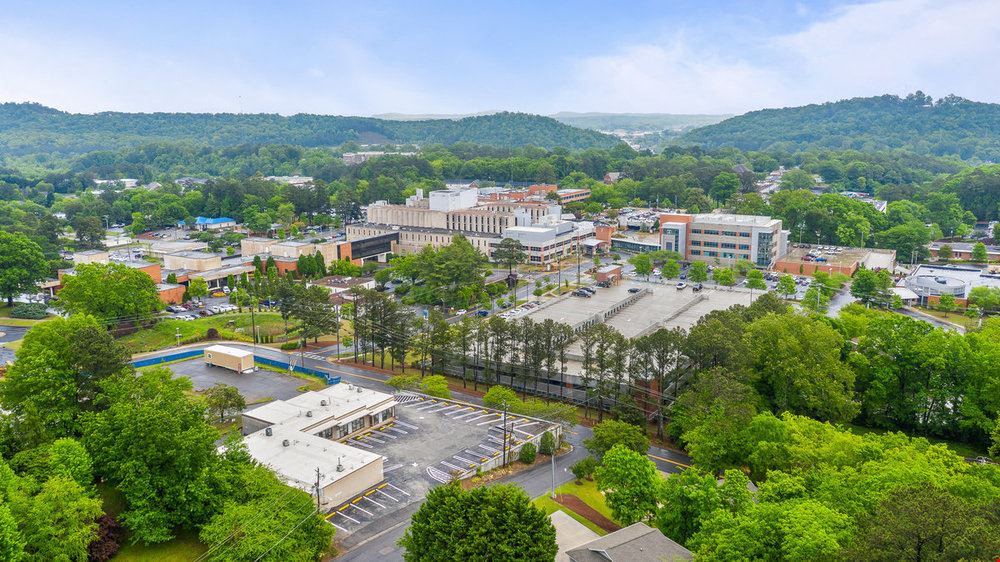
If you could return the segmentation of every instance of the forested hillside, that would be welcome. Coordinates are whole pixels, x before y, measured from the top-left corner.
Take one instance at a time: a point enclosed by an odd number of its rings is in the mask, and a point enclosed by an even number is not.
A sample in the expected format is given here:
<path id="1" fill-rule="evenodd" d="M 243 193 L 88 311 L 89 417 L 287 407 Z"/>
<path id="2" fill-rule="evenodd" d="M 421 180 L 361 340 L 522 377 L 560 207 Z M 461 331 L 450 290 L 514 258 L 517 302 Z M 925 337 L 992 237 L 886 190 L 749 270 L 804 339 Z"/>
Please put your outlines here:
<path id="1" fill-rule="evenodd" d="M 746 150 L 821 148 L 871 150 L 903 148 L 921 154 L 942 155 L 957 155 L 964 159 L 1000 160 L 1000 105 L 975 102 L 955 96 L 947 96 L 936 101 L 919 91 L 902 98 L 892 95 L 853 99 L 796 107 L 755 111 L 691 131 L 682 137 L 682 141 L 710 146 L 733 146 Z"/>
<path id="2" fill-rule="evenodd" d="M 549 148 L 559 146 L 573 149 L 614 146 L 615 138 L 597 132 L 574 128 L 547 117 L 518 113 L 500 113 L 454 120 L 395 121 L 358 117 L 300 114 L 287 117 L 275 114 L 120 113 L 72 114 L 36 104 L 0 103 L 0 153 L 17 156 L 46 152 L 65 156 L 100 150 L 114 150 L 152 142 L 187 142 L 217 147 L 247 144 L 290 144 L 310 147 L 339 145 L 345 142 L 419 144 L 468 142 L 497 147 L 536 146 Z"/>
<path id="3" fill-rule="evenodd" d="M 576 127 L 600 130 L 653 131 L 675 130 L 680 131 L 717 123 L 730 116 L 728 115 L 681 114 L 651 113 L 611 113 L 589 112 L 585 113 L 571 112 L 560 112 L 550 116 L 562 123 Z"/>

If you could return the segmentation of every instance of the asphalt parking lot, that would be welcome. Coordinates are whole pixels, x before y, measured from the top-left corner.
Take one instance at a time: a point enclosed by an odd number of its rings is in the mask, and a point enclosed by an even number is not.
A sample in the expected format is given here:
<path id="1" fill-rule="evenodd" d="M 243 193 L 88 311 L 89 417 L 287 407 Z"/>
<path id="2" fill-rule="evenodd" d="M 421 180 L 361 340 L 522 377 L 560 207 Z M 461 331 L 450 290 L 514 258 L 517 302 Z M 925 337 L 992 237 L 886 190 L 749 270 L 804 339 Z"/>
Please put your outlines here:
<path id="1" fill-rule="evenodd" d="M 502 414 L 480 407 L 408 394 L 398 394 L 395 422 L 344 442 L 385 456 L 385 483 L 331 510 L 326 519 L 343 535 L 352 533 L 390 517 L 408 505 L 423 499 L 432 487 L 449 481 L 454 477 L 475 472 L 480 464 L 500 455 L 503 441 Z M 508 414 L 508 442 L 514 446 L 548 428 L 543 423 Z"/>
<path id="2" fill-rule="evenodd" d="M 176 377 L 183 376 L 188 377 L 196 390 L 203 390 L 220 383 L 236 387 L 245 398 L 248 404 L 263 401 L 267 399 L 288 399 L 301 393 L 297 390 L 306 382 L 298 378 L 262 369 L 253 373 L 239 373 L 220 367 L 206 366 L 202 357 L 167 365 Z"/>

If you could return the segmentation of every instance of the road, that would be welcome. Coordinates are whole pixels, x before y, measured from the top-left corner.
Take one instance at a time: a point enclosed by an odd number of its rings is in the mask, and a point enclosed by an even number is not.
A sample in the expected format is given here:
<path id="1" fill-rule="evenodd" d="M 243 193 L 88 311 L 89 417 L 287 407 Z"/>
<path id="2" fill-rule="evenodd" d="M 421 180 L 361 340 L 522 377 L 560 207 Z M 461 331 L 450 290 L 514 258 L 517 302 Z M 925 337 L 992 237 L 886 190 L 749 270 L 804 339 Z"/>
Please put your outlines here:
<path id="1" fill-rule="evenodd" d="M 396 544 L 406 529 L 410 515 L 420 505 L 415 503 L 412 507 L 399 513 L 396 519 L 385 522 L 381 525 L 372 524 L 347 537 L 344 544 L 351 549 L 337 560 L 385 562 L 402 559 L 402 551 Z M 536 497 L 572 480 L 573 476 L 569 469 L 571 465 L 588 455 L 582 443 L 593 435 L 592 430 L 586 426 L 574 425 L 565 428 L 564 441 L 573 447 L 570 452 L 556 458 L 554 485 L 551 463 L 541 464 L 531 469 L 501 480 L 502 483 L 514 483 L 524 488 L 530 497 Z M 333 364 L 296 353 L 292 354 L 266 347 L 234 342 L 225 345 L 251 350 L 258 355 L 339 375 L 343 381 L 386 392 L 394 392 L 392 388 L 385 384 L 388 375 L 341 364 Z M 658 447 L 651 447 L 647 454 L 660 470 L 667 473 L 676 473 L 691 465 L 691 459 L 682 453 Z M 455 391 L 454 398 L 476 404 L 482 404 L 482 398 Z M 143 358 L 167 355 L 176 352 L 176 347 L 144 355 Z M 184 347 L 184 349 L 198 349 L 212 345 L 207 343 Z"/>

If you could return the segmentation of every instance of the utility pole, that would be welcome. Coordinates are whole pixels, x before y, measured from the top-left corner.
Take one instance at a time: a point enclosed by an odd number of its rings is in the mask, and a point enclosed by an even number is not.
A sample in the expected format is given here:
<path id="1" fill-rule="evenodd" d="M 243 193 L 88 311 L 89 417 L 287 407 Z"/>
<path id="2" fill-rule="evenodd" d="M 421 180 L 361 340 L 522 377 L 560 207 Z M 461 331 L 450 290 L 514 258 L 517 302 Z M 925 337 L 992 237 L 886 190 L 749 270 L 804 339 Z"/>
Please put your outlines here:
<path id="1" fill-rule="evenodd" d="M 581 282 L 581 253 L 580 244 L 578 240 L 577 245 L 577 285 L 579 286 Z"/>
<path id="2" fill-rule="evenodd" d="M 250 302 L 250 306 L 252 329 L 252 343 L 253 353 L 256 354 L 257 334 L 255 320 L 255 306 L 257 303 L 257 297 L 253 297 Z"/>
<path id="3" fill-rule="evenodd" d="M 502 466 L 505 466 L 507 463 L 507 412 L 508 406 L 505 400 L 502 404 L 503 408 L 503 445 Z"/>
<path id="4" fill-rule="evenodd" d="M 554 499 L 556 498 L 555 487 L 555 455 L 556 451 L 554 448 L 551 455 L 551 498 Z"/>
<path id="5" fill-rule="evenodd" d="M 320 511 L 321 505 L 320 482 L 321 474 L 320 469 L 318 466 L 316 469 L 316 481 L 315 486 L 316 494 L 316 507 L 317 511 Z"/>
<path id="6" fill-rule="evenodd" d="M 176 345 L 178 348 L 180 345 L 180 341 L 181 335 L 179 329 L 180 328 L 176 328 L 176 334 L 175 332 L 176 342 L 177 342 Z"/>

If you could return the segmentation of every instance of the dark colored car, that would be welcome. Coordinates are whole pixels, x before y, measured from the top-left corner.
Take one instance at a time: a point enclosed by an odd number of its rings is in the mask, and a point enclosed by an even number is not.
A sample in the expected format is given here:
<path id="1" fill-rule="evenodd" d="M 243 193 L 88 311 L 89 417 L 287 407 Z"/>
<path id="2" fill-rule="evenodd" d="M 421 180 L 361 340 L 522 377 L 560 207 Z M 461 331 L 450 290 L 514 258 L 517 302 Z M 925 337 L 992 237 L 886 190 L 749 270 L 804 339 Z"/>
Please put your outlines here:
<path id="1" fill-rule="evenodd" d="M 477 311 L 476 312 L 477 316 L 482 317 L 486 317 L 490 314 L 488 310 L 479 310 Z"/>
<path id="2" fill-rule="evenodd" d="M 703 285 L 702 283 L 698 283 L 692 286 L 692 291 L 694 292 L 698 292 L 702 290 L 703 289 Z"/>
<path id="3" fill-rule="evenodd" d="M 628 290 L 629 293 L 638 293 L 641 289 L 634 287 L 630 288 Z"/>

